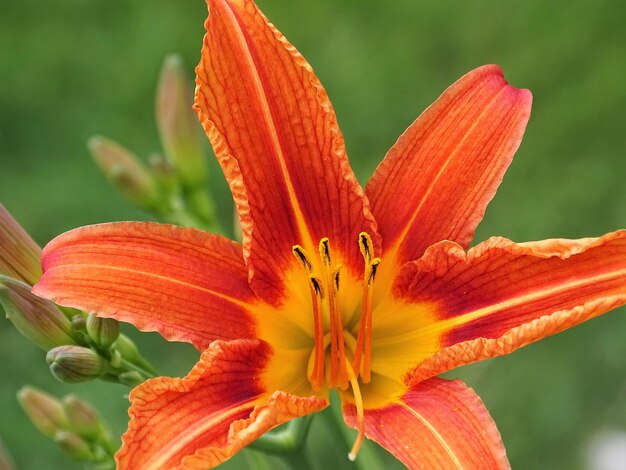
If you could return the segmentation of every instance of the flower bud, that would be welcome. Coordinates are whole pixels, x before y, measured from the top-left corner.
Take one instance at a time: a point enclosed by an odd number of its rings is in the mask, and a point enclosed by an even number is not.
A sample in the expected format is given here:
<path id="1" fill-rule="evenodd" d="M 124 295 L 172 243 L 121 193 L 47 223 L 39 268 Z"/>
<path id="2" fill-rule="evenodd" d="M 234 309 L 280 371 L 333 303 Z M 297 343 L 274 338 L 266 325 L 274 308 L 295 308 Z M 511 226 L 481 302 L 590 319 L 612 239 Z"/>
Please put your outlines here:
<path id="1" fill-rule="evenodd" d="M 54 437 L 54 441 L 60 448 L 74 459 L 81 461 L 89 461 L 94 460 L 95 456 L 87 442 L 75 434 L 67 431 L 58 431 Z"/>
<path id="2" fill-rule="evenodd" d="M 116 341 L 119 336 L 120 329 L 119 324 L 115 319 L 109 318 L 100 318 L 92 315 L 88 315 L 86 321 L 86 329 L 89 336 L 100 348 L 108 348 Z"/>
<path id="3" fill-rule="evenodd" d="M 72 317 L 71 322 L 72 331 L 77 332 L 86 332 L 86 317 L 81 314 L 77 314 Z"/>
<path id="4" fill-rule="evenodd" d="M 124 359 L 129 361 L 135 363 L 142 358 L 136 345 L 132 340 L 125 335 L 121 334 L 115 343 L 115 349 L 121 354 Z"/>
<path id="5" fill-rule="evenodd" d="M 46 356 L 51 372 L 58 380 L 68 383 L 75 383 L 93 380 L 97 378 L 104 373 L 106 366 L 105 362 L 97 353 L 90 349 L 78 346 L 61 346 L 50 350 Z"/>
<path id="6" fill-rule="evenodd" d="M 145 209 L 153 210 L 159 206 L 161 198 L 156 184 L 153 178 L 143 166 L 137 156 L 116 142 L 99 136 L 94 136 L 88 142 L 88 147 L 95 161 L 109 181 L 120 190 L 124 196 L 137 205 Z"/>
<path id="7" fill-rule="evenodd" d="M 171 161 L 176 168 L 183 185 L 190 188 L 203 186 L 207 180 L 207 155 L 204 149 L 204 141 L 197 117 L 193 111 L 193 89 L 185 74 L 181 58 L 177 55 L 169 55 L 165 60 L 162 67 L 157 88 L 156 105 L 156 118 L 159 131 L 166 157 Z"/>
<path id="8" fill-rule="evenodd" d="M 101 424 L 99 416 L 95 409 L 75 395 L 67 395 L 62 399 L 62 404 L 69 423 L 69 428 L 75 433 L 80 436 L 91 440 L 95 438 L 100 434 L 101 428 Z"/>
<path id="9" fill-rule="evenodd" d="M 135 387 L 143 383 L 145 379 L 138 372 L 134 371 L 122 372 L 118 377 L 119 382 L 130 387 Z"/>
<path id="10" fill-rule="evenodd" d="M 179 189 L 179 184 L 176 175 L 176 170 L 172 164 L 161 155 L 157 153 L 153 153 L 148 158 L 148 162 L 149 168 L 157 183 L 164 193 L 170 197 L 175 194 Z"/>
<path id="11" fill-rule="evenodd" d="M 6 316 L 23 336 L 36 345 L 46 351 L 61 345 L 76 344 L 73 337 L 71 323 L 63 313 L 51 302 L 40 298 L 32 294 L 30 286 L 21 282 L 4 276 L 0 276 L 0 302 L 5 312 Z"/>
<path id="12" fill-rule="evenodd" d="M 38 280 L 42 273 L 41 266 L 41 249 L 0 203 L 0 273 L 23 281 L 30 285 L 34 285 Z"/>
<path id="13" fill-rule="evenodd" d="M 54 397 L 40 390 L 26 386 L 21 389 L 17 395 L 18 400 L 21 406 L 35 427 L 43 434 L 50 438 L 54 438 L 55 434 L 60 430 L 68 429 L 68 420 L 66 414 L 60 401 Z"/>
<path id="14" fill-rule="evenodd" d="M 155 372 L 151 365 L 143 358 L 134 342 L 124 334 L 121 334 L 114 345 L 115 350 L 120 353 L 123 359 L 144 369 L 151 372 Z"/>

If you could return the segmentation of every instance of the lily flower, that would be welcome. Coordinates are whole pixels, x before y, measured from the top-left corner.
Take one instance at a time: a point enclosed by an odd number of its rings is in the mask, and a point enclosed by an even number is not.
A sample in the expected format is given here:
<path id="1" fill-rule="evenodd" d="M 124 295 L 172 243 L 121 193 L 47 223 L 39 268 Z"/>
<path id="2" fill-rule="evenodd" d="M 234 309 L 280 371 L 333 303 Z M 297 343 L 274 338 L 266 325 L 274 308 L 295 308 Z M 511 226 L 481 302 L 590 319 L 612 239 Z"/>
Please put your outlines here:
<path id="1" fill-rule="evenodd" d="M 191 342 L 203 354 L 186 378 L 155 378 L 131 391 L 130 423 L 117 458 L 119 469 L 205 468 L 219 464 L 275 426 L 326 407 L 333 388 L 341 395 L 346 423 L 359 431 L 350 457 L 354 459 L 364 436 L 376 441 L 410 468 L 508 468 L 508 463 L 498 430 L 478 396 L 460 381 L 435 377 L 458 366 L 508 353 L 626 303 L 626 230 L 578 240 L 557 239 L 518 244 L 498 236 L 465 251 L 520 142 L 530 113 L 531 93 L 508 85 L 497 65 L 479 67 L 458 80 L 406 130 L 381 163 L 363 192 L 351 170 L 331 102 L 309 64 L 266 18 L 251 0 L 208 0 L 210 14 L 197 73 L 195 107 L 232 190 L 243 232 L 243 245 L 199 230 L 149 223 L 115 223 L 79 228 L 55 238 L 43 251 L 44 274 L 34 292 L 58 303 L 130 323 L 145 331 L 157 331 L 168 340 Z"/>

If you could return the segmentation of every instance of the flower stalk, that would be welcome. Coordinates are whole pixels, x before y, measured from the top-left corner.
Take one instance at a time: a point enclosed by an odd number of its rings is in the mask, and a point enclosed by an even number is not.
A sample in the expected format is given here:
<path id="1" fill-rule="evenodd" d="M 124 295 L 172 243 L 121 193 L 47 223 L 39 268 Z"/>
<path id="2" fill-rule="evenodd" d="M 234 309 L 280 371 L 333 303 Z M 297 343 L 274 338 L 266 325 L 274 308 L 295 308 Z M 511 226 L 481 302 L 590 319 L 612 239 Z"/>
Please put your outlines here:
<path id="1" fill-rule="evenodd" d="M 113 140 L 98 136 L 91 137 L 87 145 L 95 161 L 105 176 L 129 201 L 166 222 L 185 227 L 191 227 L 220 232 L 220 227 L 216 218 L 214 201 L 207 189 L 208 179 L 207 155 L 200 127 L 192 110 L 193 98 L 193 89 L 185 74 L 181 58 L 177 55 L 170 55 L 164 60 L 157 87 L 155 109 L 156 121 L 165 158 L 157 154 L 150 155 L 147 166 L 132 152 Z"/>

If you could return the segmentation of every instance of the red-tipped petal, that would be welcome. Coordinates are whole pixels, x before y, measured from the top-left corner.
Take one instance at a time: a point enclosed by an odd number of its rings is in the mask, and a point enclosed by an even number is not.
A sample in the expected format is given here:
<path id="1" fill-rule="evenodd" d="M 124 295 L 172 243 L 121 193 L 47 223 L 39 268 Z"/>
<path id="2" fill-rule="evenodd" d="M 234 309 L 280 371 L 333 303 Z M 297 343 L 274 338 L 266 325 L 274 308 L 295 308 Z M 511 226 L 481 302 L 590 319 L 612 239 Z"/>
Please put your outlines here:
<path id="1" fill-rule="evenodd" d="M 282 392 L 271 393 L 260 378 L 272 353 L 268 344 L 257 340 L 238 340 L 229 342 L 216 341 L 205 351 L 196 365 L 185 378 L 177 379 L 162 377 L 148 381 L 133 390 L 130 396 L 131 401 L 129 430 L 123 435 L 123 444 L 116 456 L 119 470 L 178 469 L 207 469 L 223 462 L 264 433 L 288 420 L 321 410 L 327 403 L 323 399 L 298 397 Z"/>
<path id="2" fill-rule="evenodd" d="M 365 197 L 348 163 L 343 140 L 329 98 L 308 63 L 267 20 L 251 0 L 208 0 L 210 14 L 207 21 L 201 61 L 197 68 L 197 85 L 195 106 L 232 190 L 241 220 L 244 240 L 244 254 L 251 269 L 251 286 L 256 293 L 272 304 L 279 303 L 284 293 L 284 272 L 294 261 L 291 251 L 292 245 L 301 244 L 314 256 L 320 238 L 328 237 L 333 248 L 342 253 L 348 269 L 361 276 L 363 265 L 358 245 L 358 233 L 367 230 L 377 243 L 376 229 Z"/>
<path id="3" fill-rule="evenodd" d="M 441 240 L 452 240 L 465 247 L 470 243 L 475 229 L 481 219 L 520 143 L 529 117 L 532 97 L 528 90 L 519 90 L 507 84 L 498 65 L 487 65 L 471 71 L 454 84 L 408 128 L 389 152 L 368 183 L 366 190 L 383 239 L 384 259 L 381 269 L 421 257 L 427 247 Z"/>
<path id="4" fill-rule="evenodd" d="M 461 247 L 451 242 L 442 242 L 428 249 L 423 258 L 406 266 L 400 274 L 394 286 L 394 296 L 418 309 L 423 308 L 430 312 L 431 318 L 414 333 L 424 338 L 436 339 L 439 345 L 436 352 L 420 363 L 411 375 L 412 383 L 464 364 L 508 353 L 544 337 L 554 334 L 626 303 L 626 229 L 599 237 L 576 240 L 560 239 L 518 244 L 502 238 L 492 238 L 465 253 Z"/>
<path id="5" fill-rule="evenodd" d="M 249 306 L 256 300 L 247 283 L 247 270 L 242 257 L 240 245 L 224 238 L 197 230 L 152 223 L 114 223 L 84 227 L 68 232 L 56 238 L 45 247 L 43 257 L 44 275 L 34 288 L 36 294 L 64 305 L 81 309 L 99 316 L 108 317 L 131 323 L 143 331 L 156 331 L 169 340 L 191 342 L 201 351 L 214 339 L 254 338 L 256 327 Z"/>
<path id="6" fill-rule="evenodd" d="M 378 443 L 411 469 L 463 469 L 467 470 L 498 469 L 506 469 L 510 468 L 498 430 L 482 402 L 472 389 L 463 384 L 460 380 L 450 381 L 437 378 L 431 378 L 415 386 L 402 396 L 389 405 L 382 408 L 365 410 L 365 435 Z M 344 406 L 344 415 L 347 425 L 357 427 L 356 411 L 353 405 Z"/>

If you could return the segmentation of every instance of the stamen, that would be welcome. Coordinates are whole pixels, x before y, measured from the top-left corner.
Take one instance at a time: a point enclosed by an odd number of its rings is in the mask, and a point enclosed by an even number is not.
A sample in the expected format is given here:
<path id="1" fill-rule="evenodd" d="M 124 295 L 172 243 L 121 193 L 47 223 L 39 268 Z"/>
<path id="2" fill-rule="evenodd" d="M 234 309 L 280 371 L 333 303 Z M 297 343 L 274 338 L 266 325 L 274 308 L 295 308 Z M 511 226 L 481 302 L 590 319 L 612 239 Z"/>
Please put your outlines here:
<path id="1" fill-rule="evenodd" d="M 349 461 L 354 461 L 361 446 L 363 441 L 365 425 L 363 401 L 357 377 L 354 370 L 346 358 L 346 366 L 349 379 L 352 388 L 357 414 L 357 421 L 358 425 L 357 428 L 358 434 L 351 450 L 348 455 Z"/>
<path id="2" fill-rule="evenodd" d="M 324 262 L 325 266 L 330 266 L 331 259 L 330 252 L 329 240 L 326 236 L 320 240 L 319 246 L 319 250 L 320 256 Z"/>
<path id="3" fill-rule="evenodd" d="M 294 245 L 292 248 L 292 252 L 297 259 L 301 262 L 306 270 L 306 271 L 310 273 L 312 269 L 312 266 L 308 258 L 304 249 L 299 245 Z"/>
<path id="4" fill-rule="evenodd" d="M 367 283 L 367 305 L 368 307 L 366 311 L 367 318 L 365 324 L 364 362 L 363 366 L 362 379 L 364 383 L 369 383 L 371 379 L 370 371 L 371 359 L 372 322 L 372 294 L 373 290 L 372 288 L 378 266 L 381 261 L 380 258 L 374 258 L 370 263 L 368 280 Z"/>
<path id="5" fill-rule="evenodd" d="M 318 247 L 320 257 L 323 262 L 325 279 L 329 292 L 328 298 L 329 302 L 329 309 L 331 341 L 331 353 L 330 386 L 334 388 L 338 385 L 340 379 L 341 359 L 341 355 L 340 351 L 343 345 L 342 336 L 342 327 L 341 320 L 337 315 L 337 310 L 335 290 L 332 281 L 330 273 L 331 254 L 330 249 L 329 239 L 325 237 L 320 240 Z"/>
<path id="6" fill-rule="evenodd" d="M 372 241 L 370 235 L 366 232 L 361 232 L 359 235 L 359 244 L 360 250 L 365 260 L 366 267 L 368 266 L 371 258 L 371 254 L 373 250 L 373 246 Z"/>
<path id="7" fill-rule="evenodd" d="M 365 263 L 361 308 L 361 313 L 356 345 L 353 362 L 353 367 L 355 371 L 361 375 L 364 383 L 368 383 L 370 379 L 371 349 L 372 311 L 372 298 L 373 284 L 380 258 L 376 258 L 372 259 L 373 251 L 373 247 L 371 237 L 365 232 L 359 233 L 359 244 Z"/>
<path id="8" fill-rule="evenodd" d="M 343 329 L 343 321 L 339 300 L 337 296 L 338 292 L 340 272 L 342 267 L 339 264 L 335 269 L 333 275 L 333 282 L 332 287 L 328 286 L 332 293 L 329 297 L 329 301 L 331 306 L 331 311 L 334 310 L 333 314 L 336 319 L 337 337 L 339 353 L 338 359 L 339 367 L 339 374 L 338 381 L 339 388 L 344 390 L 348 388 L 348 376 L 346 368 L 346 362 L 345 347 Z"/>
<path id="9" fill-rule="evenodd" d="M 310 275 L 310 289 L 312 301 L 314 318 L 314 325 L 315 357 L 313 370 L 310 380 L 312 385 L 315 390 L 320 390 L 324 382 L 324 336 L 322 320 L 321 301 L 323 297 L 323 293 L 319 281 L 312 275 Z"/>

